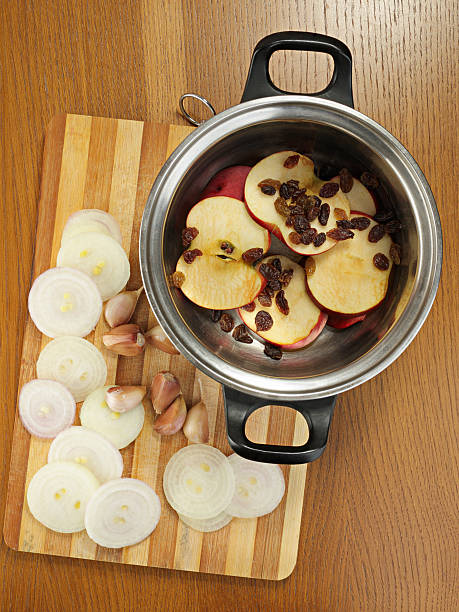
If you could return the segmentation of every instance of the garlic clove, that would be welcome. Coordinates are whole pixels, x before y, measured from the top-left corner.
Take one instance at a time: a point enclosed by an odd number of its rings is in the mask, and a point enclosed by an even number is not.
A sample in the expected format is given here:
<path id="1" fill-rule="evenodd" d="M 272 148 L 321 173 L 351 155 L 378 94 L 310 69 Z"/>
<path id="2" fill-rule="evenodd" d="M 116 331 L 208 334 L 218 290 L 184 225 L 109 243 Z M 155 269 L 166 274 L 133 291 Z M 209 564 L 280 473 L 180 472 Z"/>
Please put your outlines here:
<path id="1" fill-rule="evenodd" d="M 143 289 L 143 286 L 134 291 L 126 291 L 119 294 L 107 301 L 104 312 L 105 318 L 110 327 L 114 328 L 123 324 L 128 323 L 134 312 L 138 300 Z"/>
<path id="2" fill-rule="evenodd" d="M 181 392 L 180 384 L 177 378 L 172 373 L 163 371 L 158 373 L 154 378 L 151 385 L 151 399 L 155 412 L 161 414 L 175 399 Z"/>
<path id="3" fill-rule="evenodd" d="M 153 426 L 154 430 L 161 435 L 172 435 L 178 432 L 182 427 L 185 421 L 187 414 L 186 405 L 182 395 L 179 395 L 165 411 L 157 417 Z"/>
<path id="4" fill-rule="evenodd" d="M 189 441 L 195 443 L 208 443 L 209 439 L 209 429 L 208 414 L 205 402 L 201 401 L 195 405 L 188 411 L 183 428 L 183 432 Z"/>
<path id="5" fill-rule="evenodd" d="M 126 324 L 115 327 L 107 333 L 103 335 L 103 343 L 108 349 L 120 355 L 127 356 L 134 356 L 143 352 L 145 344 L 145 338 L 138 325 L 134 324 Z"/>
<path id="6" fill-rule="evenodd" d="M 109 407 L 113 411 L 123 413 L 133 409 L 141 403 L 146 394 L 146 386 L 114 386 L 107 389 L 106 394 L 106 401 Z"/>
<path id="7" fill-rule="evenodd" d="M 161 325 L 156 325 L 145 333 L 146 342 L 149 344 L 162 351 L 169 354 L 180 354 L 160 326 Z"/>

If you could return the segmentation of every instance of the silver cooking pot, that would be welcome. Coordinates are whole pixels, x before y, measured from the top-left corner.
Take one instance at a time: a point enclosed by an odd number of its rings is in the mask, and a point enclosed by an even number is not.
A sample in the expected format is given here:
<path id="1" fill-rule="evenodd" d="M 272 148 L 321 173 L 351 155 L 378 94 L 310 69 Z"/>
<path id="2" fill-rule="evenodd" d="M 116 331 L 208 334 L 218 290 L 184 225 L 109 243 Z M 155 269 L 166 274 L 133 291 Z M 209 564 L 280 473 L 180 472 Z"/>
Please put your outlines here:
<path id="1" fill-rule="evenodd" d="M 347 47 L 338 40 L 322 35 L 300 32 L 286 32 L 271 35 L 260 41 L 254 51 L 242 102 L 205 122 L 183 141 L 165 163 L 152 188 L 144 211 L 140 235 L 140 262 L 145 291 L 157 319 L 174 344 L 198 369 L 223 384 L 228 440 L 235 452 L 252 460 L 281 463 L 306 463 L 319 457 L 325 448 L 336 395 L 369 380 L 393 362 L 415 337 L 430 310 L 439 283 L 442 255 L 441 226 L 433 195 L 419 166 L 400 142 L 376 122 L 352 108 L 351 56 Z M 378 201 L 394 209 L 404 227 L 397 239 L 403 246 L 402 264 L 394 267 L 387 296 L 382 304 L 359 324 L 339 331 L 327 327 L 314 343 L 302 350 L 284 353 L 281 361 L 272 361 L 263 354 L 263 345 L 256 341 L 250 345 L 238 343 L 210 320 L 209 311 L 190 303 L 180 291 L 171 287 L 168 280 L 182 251 L 180 236 L 187 214 L 212 176 L 224 167 L 240 164 L 252 165 L 265 156 L 283 149 L 296 150 L 311 157 L 316 163 L 349 168 L 355 176 L 366 170 L 379 177 L 381 185 L 377 192 Z M 327 52 L 334 58 L 334 72 L 330 83 L 325 90 L 314 95 L 291 95 L 276 88 L 269 77 L 268 64 L 273 52 L 282 49 Z M 310 431 L 308 442 L 302 446 L 282 446 L 257 444 L 248 440 L 244 431 L 247 418 L 256 409 L 267 404 L 280 404 L 297 410 L 306 418 Z M 274 237 L 270 253 L 287 253 L 285 249 Z"/>

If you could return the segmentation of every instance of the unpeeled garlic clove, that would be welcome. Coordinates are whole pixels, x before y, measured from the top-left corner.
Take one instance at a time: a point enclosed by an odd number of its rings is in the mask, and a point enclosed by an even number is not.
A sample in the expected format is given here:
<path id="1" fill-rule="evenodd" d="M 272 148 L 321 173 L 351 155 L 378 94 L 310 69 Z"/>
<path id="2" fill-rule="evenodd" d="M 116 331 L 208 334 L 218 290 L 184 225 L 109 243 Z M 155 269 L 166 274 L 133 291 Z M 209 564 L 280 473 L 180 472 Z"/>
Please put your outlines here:
<path id="1" fill-rule="evenodd" d="M 141 403 L 146 394 L 146 386 L 114 386 L 107 389 L 106 394 L 106 401 L 109 407 L 113 411 L 123 413 L 133 409 Z"/>
<path id="2" fill-rule="evenodd" d="M 126 324 L 115 327 L 107 333 L 103 335 L 103 343 L 108 349 L 120 355 L 127 356 L 134 356 L 143 352 L 145 344 L 145 338 L 138 325 L 134 324 Z"/>
<path id="3" fill-rule="evenodd" d="M 179 395 L 165 411 L 157 417 L 153 426 L 154 430 L 161 435 L 172 435 L 178 432 L 182 427 L 185 421 L 187 414 L 186 405 L 182 395 Z"/>
<path id="4" fill-rule="evenodd" d="M 126 291 L 119 294 L 107 301 L 104 312 L 105 318 L 110 327 L 114 328 L 123 324 L 128 323 L 133 314 L 140 295 L 143 290 L 143 286 L 134 291 Z"/>
<path id="5" fill-rule="evenodd" d="M 183 432 L 189 441 L 196 443 L 207 443 L 209 440 L 209 431 L 208 414 L 205 402 L 201 401 L 195 405 L 188 411 L 185 422 L 183 426 Z"/>
<path id="6" fill-rule="evenodd" d="M 177 397 L 181 392 L 180 384 L 177 378 L 172 373 L 161 371 L 154 378 L 151 385 L 151 399 L 155 412 L 161 414 Z"/>
<path id="7" fill-rule="evenodd" d="M 162 329 L 160 325 L 156 325 L 145 333 L 145 338 L 147 343 L 164 352 L 170 354 L 179 354 L 179 352 L 172 343 Z"/>

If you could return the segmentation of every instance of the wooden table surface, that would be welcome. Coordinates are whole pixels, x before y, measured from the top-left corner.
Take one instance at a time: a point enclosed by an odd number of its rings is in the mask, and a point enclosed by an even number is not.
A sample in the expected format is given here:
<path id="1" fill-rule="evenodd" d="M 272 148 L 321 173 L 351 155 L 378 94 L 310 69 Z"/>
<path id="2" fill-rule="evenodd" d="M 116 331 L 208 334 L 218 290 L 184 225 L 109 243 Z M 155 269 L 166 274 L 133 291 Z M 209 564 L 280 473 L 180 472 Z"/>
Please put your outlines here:
<path id="1" fill-rule="evenodd" d="M 433 189 L 442 217 L 445 245 L 444 269 L 437 299 L 421 332 L 400 358 L 378 377 L 339 397 L 326 454 L 309 468 L 297 567 L 289 578 L 279 583 L 167 571 L 17 553 L 0 544 L 1 610 L 147 610 L 380 611 L 451 611 L 457 609 L 458 582 L 457 355 L 458 272 L 457 255 L 457 132 L 458 96 L 457 27 L 458 3 L 454 0 L 321 0 L 272 2 L 265 0 L 90 0 L 18 0 L 2 3 L 0 50 L 2 73 L 2 217 L 2 272 L 0 449 L 1 515 L 4 509 L 20 353 L 32 263 L 44 131 L 51 117 L 59 111 L 124 118 L 184 123 L 176 111 L 179 94 L 191 90 L 208 97 L 219 111 L 240 101 L 252 49 L 260 38 L 274 31 L 302 29 L 330 34 L 346 42 L 354 56 L 354 106 L 392 131 L 416 158 Z M 271 64 L 272 77 L 282 88 L 304 92 L 317 90 L 326 83 L 330 68 L 325 58 L 291 52 L 275 54 Z"/>

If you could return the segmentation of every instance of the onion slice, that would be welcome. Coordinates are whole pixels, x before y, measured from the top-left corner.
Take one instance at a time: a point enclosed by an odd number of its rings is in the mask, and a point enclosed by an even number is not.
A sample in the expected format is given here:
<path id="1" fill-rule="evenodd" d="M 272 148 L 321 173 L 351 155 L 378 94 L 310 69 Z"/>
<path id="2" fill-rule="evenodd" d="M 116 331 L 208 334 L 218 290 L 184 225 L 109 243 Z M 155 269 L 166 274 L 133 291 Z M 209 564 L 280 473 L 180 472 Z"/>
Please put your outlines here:
<path id="1" fill-rule="evenodd" d="M 79 233 L 94 232 L 103 233 L 110 236 L 115 239 L 118 243 L 122 244 L 122 238 L 119 224 L 115 218 L 110 214 L 104 211 L 97 209 L 83 209 L 77 211 L 69 216 L 64 227 L 62 235 L 61 245 L 70 238 Z"/>
<path id="2" fill-rule="evenodd" d="M 19 395 L 19 414 L 24 427 L 34 436 L 45 438 L 53 438 L 60 432 L 72 425 L 75 419 L 76 407 L 75 401 L 69 390 L 61 383 L 51 380 L 44 380 L 34 379 L 23 386 Z"/>
<path id="3" fill-rule="evenodd" d="M 130 274 L 130 264 L 125 252 L 119 243 L 111 237 L 97 232 L 87 232 L 75 235 L 63 243 L 57 255 L 57 264 L 77 269 L 86 274 L 94 281 L 100 292 L 103 302 L 121 291 L 128 281 Z"/>
<path id="4" fill-rule="evenodd" d="M 197 531 L 204 532 L 213 532 L 218 530 L 224 527 L 229 524 L 233 517 L 225 512 L 222 512 L 217 515 L 209 519 L 194 519 L 181 514 L 178 516 L 183 523 Z"/>
<path id="5" fill-rule="evenodd" d="M 193 519 L 208 519 L 216 516 L 225 510 L 233 498 L 235 487 L 234 473 L 226 457 L 217 449 L 204 444 L 195 444 L 182 448 L 173 455 L 166 466 L 163 478 L 163 487 L 166 498 L 169 503 L 178 513 Z"/>
<path id="6" fill-rule="evenodd" d="M 70 533 L 82 531 L 84 527 L 84 519 L 87 503 L 99 487 L 99 483 L 96 477 L 86 468 L 73 462 L 55 462 L 43 466 L 31 479 L 27 492 L 27 500 L 30 511 L 37 520 L 48 528 L 61 533 Z"/>
<path id="7" fill-rule="evenodd" d="M 123 413 L 112 411 L 108 406 L 105 399 L 108 387 L 102 387 L 92 392 L 85 400 L 82 405 L 80 412 L 80 420 L 83 427 L 96 431 L 106 437 L 116 448 L 121 449 L 129 445 L 132 441 L 136 439 L 142 429 L 144 422 L 145 411 L 142 403 L 128 412 Z"/>
<path id="8" fill-rule="evenodd" d="M 285 491 L 285 483 L 282 471 L 279 465 L 256 462 L 245 459 L 236 454 L 228 456 L 228 461 L 234 471 L 236 486 L 233 499 L 225 511 L 235 517 L 246 518 L 260 517 L 271 512 L 280 504 Z"/>
<path id="9" fill-rule="evenodd" d="M 53 340 L 46 345 L 41 352 L 36 365 L 38 378 L 56 380 L 67 387 L 77 402 L 82 401 L 94 390 L 100 387 L 105 383 L 107 375 L 107 366 L 101 353 L 94 345 L 85 339 L 69 336 L 64 336 Z"/>
<path id="10" fill-rule="evenodd" d="M 119 478 L 106 483 L 99 488 L 88 503 L 85 516 L 85 526 L 89 537 L 99 545 L 111 548 L 119 548 L 132 545 L 140 542 L 150 535 L 155 528 L 160 518 L 161 508 L 159 498 L 152 488 L 142 481 L 131 478 Z"/>
<path id="11" fill-rule="evenodd" d="M 101 483 L 121 477 L 123 469 L 123 460 L 121 454 L 108 439 L 96 432 L 80 426 L 73 426 L 59 433 L 51 444 L 48 455 L 48 463 L 59 461 L 72 461 L 89 469 Z"/>
<path id="12" fill-rule="evenodd" d="M 35 279 L 30 290 L 28 300 L 28 307 L 31 318 L 40 332 L 50 337 L 54 337 L 66 335 L 83 337 L 89 334 L 95 327 L 100 317 L 102 310 L 102 300 L 97 286 L 87 274 L 69 267 L 58 267 L 47 270 Z"/>

